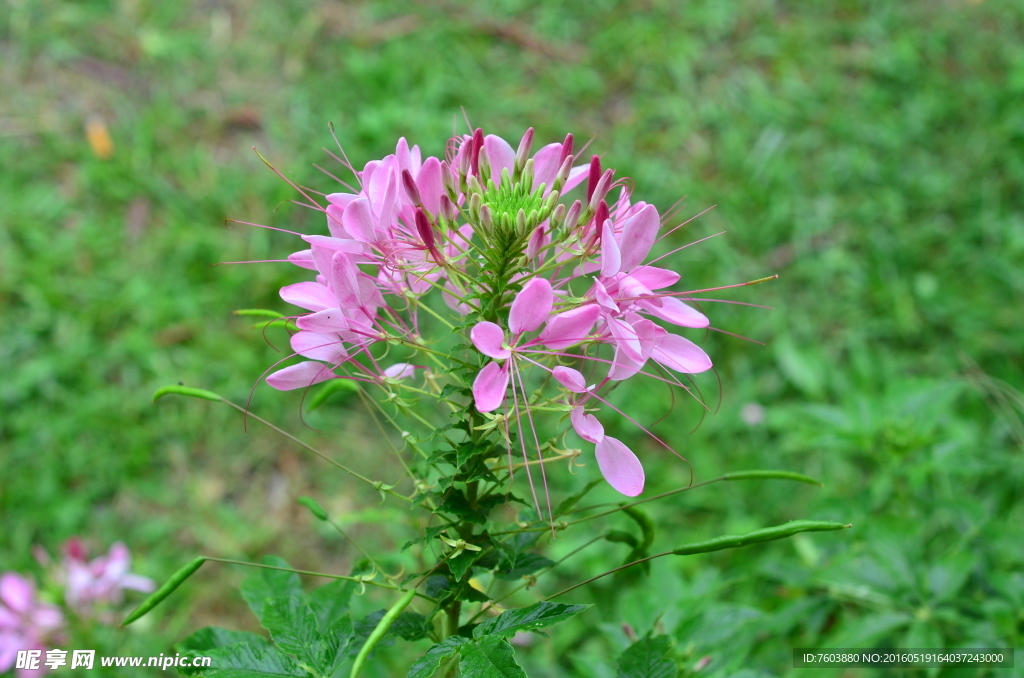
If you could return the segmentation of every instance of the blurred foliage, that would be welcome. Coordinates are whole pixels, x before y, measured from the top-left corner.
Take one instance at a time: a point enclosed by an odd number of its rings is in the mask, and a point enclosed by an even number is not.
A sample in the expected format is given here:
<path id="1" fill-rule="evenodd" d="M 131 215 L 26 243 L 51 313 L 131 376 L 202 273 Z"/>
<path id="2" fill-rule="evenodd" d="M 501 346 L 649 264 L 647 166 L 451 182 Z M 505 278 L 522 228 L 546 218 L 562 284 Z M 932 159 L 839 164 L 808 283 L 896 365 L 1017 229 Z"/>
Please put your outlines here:
<path id="1" fill-rule="evenodd" d="M 222 223 L 229 217 L 301 231 L 323 230 L 315 215 L 285 202 L 293 195 L 250 151 L 254 144 L 292 179 L 326 192 L 335 184 L 311 165 L 337 172 L 323 153 L 329 120 L 356 165 L 389 151 L 400 134 L 435 154 L 461 116 L 512 139 L 532 124 L 541 140 L 557 140 L 567 128 L 636 182 L 639 195 L 666 209 L 685 192 L 687 217 L 717 205 L 671 238 L 673 246 L 728 231 L 679 255 L 689 285 L 707 287 L 780 273 L 779 281 L 719 297 L 769 305 L 773 311 L 707 303 L 716 327 L 769 342 L 766 349 L 714 332 L 703 342 L 722 376 L 721 407 L 700 424 L 700 406 L 684 402 L 655 427 L 691 460 L 697 481 L 744 468 L 785 468 L 823 478 L 824 490 L 769 481 L 719 484 L 648 506 L 658 530 L 652 551 L 724 532 L 737 533 L 796 517 L 850 520 L 855 530 L 717 554 L 655 561 L 638 594 L 620 599 L 613 577 L 573 594 L 599 606 L 548 640 L 517 652 L 540 675 L 612 676 L 633 632 L 669 635 L 686 670 L 710 656 L 700 676 L 786 675 L 794 646 L 1019 646 L 1024 621 L 1019 388 L 1024 382 L 1024 190 L 1024 8 L 1011 0 L 924 2 L 610 2 L 265 2 L 158 3 L 147 0 L 3 0 L 0 22 L 0 393 L 0 569 L 32 570 L 31 545 L 55 546 L 76 533 L 100 547 L 121 538 L 137 553 L 136 570 L 159 579 L 196 553 L 254 559 L 271 549 L 301 566 L 349 570 L 353 557 L 347 546 L 315 526 L 294 498 L 313 493 L 374 550 L 396 549 L 411 536 L 382 529 L 398 510 L 329 473 L 285 440 L 243 426 L 234 412 L 200 401 L 149 403 L 155 386 L 181 381 L 244 402 L 258 375 L 280 357 L 235 308 L 283 308 L 275 288 L 299 278 L 287 264 L 210 267 L 217 261 L 275 259 L 290 251 L 287 234 Z M 364 468 L 391 469 L 378 433 L 355 398 L 340 394 L 299 422 L 298 399 L 256 389 L 253 410 Z M 111 648 L 170 648 L 173 641 L 209 622 L 252 628 L 231 586 L 242 574 L 211 567 L 157 623 L 108 638 Z M 687 483 L 690 471 L 649 445 L 622 422 L 614 433 L 639 451 L 661 491 Z M 602 571 L 627 555 L 625 543 L 590 547 L 548 585 L 553 591 Z M 670 409 L 661 390 L 625 386 L 615 395 L 652 422 Z M 554 484 L 562 495 L 591 478 L 593 465 Z M 714 377 L 699 382 L 713 405 L 719 393 Z M 554 546 L 567 552 L 588 539 L 582 533 Z M 365 614 L 382 605 L 356 599 Z M 611 526 L 636 530 L 626 517 Z"/>

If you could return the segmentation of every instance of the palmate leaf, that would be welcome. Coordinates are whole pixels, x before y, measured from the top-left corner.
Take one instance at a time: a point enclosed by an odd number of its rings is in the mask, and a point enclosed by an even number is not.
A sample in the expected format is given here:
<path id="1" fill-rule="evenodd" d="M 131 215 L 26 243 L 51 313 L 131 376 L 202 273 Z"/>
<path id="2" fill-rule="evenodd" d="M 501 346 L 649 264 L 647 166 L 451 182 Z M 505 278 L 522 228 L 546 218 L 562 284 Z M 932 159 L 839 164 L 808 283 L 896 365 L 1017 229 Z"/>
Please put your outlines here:
<path id="1" fill-rule="evenodd" d="M 261 623 L 271 634 L 273 641 L 281 650 L 296 657 L 302 665 L 312 668 L 319 676 L 330 676 L 345 659 L 354 634 L 352 621 L 346 613 L 338 618 L 321 634 L 318 629 L 318 621 L 316 615 L 304 599 L 294 597 L 271 598 L 265 601 Z"/>
<path id="2" fill-rule="evenodd" d="M 516 662 L 514 656 L 514 649 L 505 638 L 493 635 L 489 635 L 474 642 L 460 646 L 460 661 L 459 666 L 462 678 L 527 678 L 526 672 Z"/>
<path id="3" fill-rule="evenodd" d="M 174 647 L 180 653 L 191 652 L 201 654 L 205 651 L 242 643 L 258 646 L 269 646 L 268 641 L 261 636 L 250 632 L 229 630 L 218 627 L 209 626 L 201 629 L 188 636 Z"/>
<path id="4" fill-rule="evenodd" d="M 272 646 L 259 646 L 242 643 L 202 652 L 211 658 L 211 665 L 206 668 L 178 669 L 193 675 L 201 675 L 207 678 L 309 678 L 309 673 L 294 661 Z"/>
<path id="5" fill-rule="evenodd" d="M 481 638 L 485 636 L 492 636 L 509 637 L 520 631 L 533 631 L 547 627 L 569 618 L 591 606 L 589 605 L 572 605 L 542 601 L 524 608 L 508 610 L 500 615 L 481 624 L 473 629 L 474 638 Z"/>
<path id="6" fill-rule="evenodd" d="M 671 657 L 672 647 L 671 639 L 667 636 L 647 636 L 630 646 L 618 659 L 619 669 L 616 678 L 676 678 L 678 674 L 678 663 Z"/>
<path id="7" fill-rule="evenodd" d="M 460 636 L 450 636 L 450 637 L 430 647 L 425 654 L 414 663 L 407 674 L 407 678 L 430 678 L 439 667 L 442 661 L 455 655 L 463 645 L 472 642 L 465 638 Z"/>
<path id="8" fill-rule="evenodd" d="M 260 569 L 244 580 L 241 586 L 241 594 L 252 611 L 262 622 L 264 604 L 267 599 L 290 597 L 304 598 L 304 594 L 299 577 L 293 572 L 287 572 L 279 570 Z M 264 564 L 276 567 L 290 568 L 289 564 L 284 559 L 274 556 L 266 556 L 263 560 Z"/>

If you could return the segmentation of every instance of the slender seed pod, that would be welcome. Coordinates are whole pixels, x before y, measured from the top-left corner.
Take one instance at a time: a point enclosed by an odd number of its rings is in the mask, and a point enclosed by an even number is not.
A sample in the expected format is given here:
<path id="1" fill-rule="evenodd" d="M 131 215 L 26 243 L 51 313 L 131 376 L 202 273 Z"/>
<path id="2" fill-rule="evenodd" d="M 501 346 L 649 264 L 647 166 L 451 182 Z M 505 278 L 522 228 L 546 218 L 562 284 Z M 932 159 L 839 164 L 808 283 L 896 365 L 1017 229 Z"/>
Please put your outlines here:
<path id="1" fill-rule="evenodd" d="M 829 521 L 796 520 L 778 526 L 757 530 L 741 535 L 726 535 L 703 541 L 685 545 L 672 550 L 672 555 L 689 555 L 741 547 L 751 544 L 781 539 L 803 532 L 818 531 L 829 531 L 847 528 L 852 525 Z"/>
<path id="2" fill-rule="evenodd" d="M 369 636 L 355 658 L 350 674 L 350 678 L 357 678 L 371 651 L 384 637 L 401 612 L 411 603 L 416 594 L 415 588 L 406 592 L 385 614 Z"/>
<path id="3" fill-rule="evenodd" d="M 725 474 L 722 479 L 727 481 L 757 479 L 778 479 L 798 481 L 823 487 L 825 485 L 820 481 L 807 475 L 787 471 L 765 470 L 751 470 Z"/>
<path id="4" fill-rule="evenodd" d="M 131 613 L 122 622 L 121 626 L 127 626 L 140 618 L 149 612 L 167 597 L 186 580 L 200 568 L 207 559 L 203 557 L 197 557 L 174 573 L 165 583 L 146 599 Z"/>
<path id="5" fill-rule="evenodd" d="M 314 517 L 321 521 L 325 521 L 329 520 L 329 516 L 325 509 L 313 498 L 308 496 L 300 496 L 297 501 L 299 504 L 304 506 L 312 513 Z"/>

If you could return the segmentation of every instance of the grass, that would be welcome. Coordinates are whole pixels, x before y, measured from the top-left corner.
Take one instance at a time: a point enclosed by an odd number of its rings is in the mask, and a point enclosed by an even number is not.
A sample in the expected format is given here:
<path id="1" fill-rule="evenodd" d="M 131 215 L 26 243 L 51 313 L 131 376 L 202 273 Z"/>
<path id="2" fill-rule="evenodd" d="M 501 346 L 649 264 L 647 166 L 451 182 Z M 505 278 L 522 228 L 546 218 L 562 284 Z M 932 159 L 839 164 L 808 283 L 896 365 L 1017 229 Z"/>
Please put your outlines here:
<path id="1" fill-rule="evenodd" d="M 657 622 L 693 657 L 714 656 L 708 671 L 786 674 L 790 647 L 872 643 L 1020 645 L 1024 604 L 1023 562 L 1012 527 L 1021 523 L 1019 417 L 977 375 L 1019 388 L 1024 381 L 1024 321 L 1017 302 L 1024 291 L 1024 46 L 1024 11 L 1014 2 L 624 2 L 374 3 L 228 2 L 201 8 L 177 3 L 21 0 L 0 14 L 0 290 L 0 512 L 0 568 L 32 570 L 31 547 L 83 534 L 98 548 L 121 538 L 135 551 L 139 571 L 160 579 L 195 553 L 255 558 L 271 550 L 311 566 L 345 569 L 352 556 L 342 543 L 318 532 L 293 498 L 314 492 L 379 549 L 405 540 L 375 528 L 394 508 L 335 476 L 285 442 L 206 402 L 149 402 L 156 386 L 180 381 L 244 401 L 260 373 L 279 357 L 233 308 L 283 308 L 275 288 L 298 279 L 286 265 L 210 267 L 213 262 L 280 257 L 290 244 L 286 235 L 223 222 L 230 217 L 302 231 L 322 228 L 313 215 L 287 203 L 291 190 L 261 164 L 252 145 L 295 180 L 324 189 L 333 184 L 311 166 L 324 163 L 330 120 L 355 163 L 387 153 L 401 134 L 436 154 L 464 108 L 474 123 L 513 139 L 531 124 L 546 141 L 571 131 L 635 181 L 640 194 L 664 210 L 686 193 L 685 217 L 716 206 L 674 237 L 675 244 L 726 231 L 678 258 L 695 287 L 780 275 L 780 280 L 725 297 L 772 306 L 771 312 L 721 304 L 710 308 L 714 326 L 765 341 L 765 348 L 712 332 L 704 341 L 723 381 L 721 409 L 690 436 L 700 412 L 684 403 L 658 428 L 691 459 L 698 480 L 746 467 L 786 468 L 822 477 L 826 489 L 743 483 L 717 485 L 653 508 L 663 546 L 800 517 L 851 520 L 853 532 L 657 564 L 638 595 L 619 600 L 611 583 L 594 584 L 604 621 L 520 654 L 563 675 L 611 675 L 620 621 L 644 631 Z M 206 571 L 153 627 L 110 639 L 114 646 L 162 649 L 199 624 L 251 625 L 234 590 L 237 571 Z M 377 469 L 380 438 L 352 400 L 312 415 L 305 437 L 344 454 L 356 468 Z M 297 400 L 259 388 L 254 410 L 298 432 Z M 104 120 L 114 143 L 110 159 L 96 158 L 82 132 L 89 119 Z M 563 584 L 604 569 L 615 545 L 588 550 Z M 656 417 L 669 408 L 665 393 L 623 389 L 618 397 L 642 403 Z M 747 402 L 764 406 L 764 424 L 744 425 L 739 412 Z M 618 433 L 652 459 L 658 453 L 622 427 Z M 666 489 L 687 473 L 665 461 Z M 577 649 L 575 665 L 554 662 L 566 646 Z"/>

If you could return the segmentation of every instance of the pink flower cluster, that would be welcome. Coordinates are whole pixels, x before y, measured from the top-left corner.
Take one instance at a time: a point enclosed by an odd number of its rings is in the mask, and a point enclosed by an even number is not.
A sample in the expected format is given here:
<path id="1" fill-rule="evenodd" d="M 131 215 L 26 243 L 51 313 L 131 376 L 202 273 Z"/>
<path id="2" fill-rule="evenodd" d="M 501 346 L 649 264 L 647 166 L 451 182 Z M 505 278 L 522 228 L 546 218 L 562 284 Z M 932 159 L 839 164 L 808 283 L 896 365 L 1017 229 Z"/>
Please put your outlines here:
<path id="1" fill-rule="evenodd" d="M 107 554 L 89 561 L 83 544 L 77 537 L 65 543 L 63 560 L 54 568 L 54 580 L 64 587 L 65 603 L 77 614 L 84 617 L 94 616 L 100 613 L 103 606 L 118 605 L 123 601 L 123 589 L 151 592 L 156 588 L 152 580 L 129 572 L 132 557 L 124 543 L 115 543 Z M 14 572 L 5 572 L 0 578 L 0 675 L 15 666 L 18 650 L 45 650 L 54 643 L 62 641 L 65 621 L 62 609 L 56 605 L 41 601 L 33 581 Z M 46 667 L 33 670 L 19 669 L 19 678 L 47 673 Z M 37 550 L 37 557 L 44 566 L 50 565 L 49 557 L 44 550 Z"/>
<path id="2" fill-rule="evenodd" d="M 523 454 L 528 456 L 522 432 L 533 427 L 533 411 L 549 375 L 562 390 L 545 401 L 561 405 L 579 437 L 595 445 L 599 469 L 615 490 L 632 497 L 644 490 L 644 471 L 635 454 L 622 442 L 608 435 L 589 409 L 599 403 L 614 409 L 600 393 L 608 386 L 639 374 L 689 390 L 672 372 L 688 375 L 711 369 L 711 359 L 696 344 L 664 327 L 707 328 L 708 317 L 684 301 L 696 293 L 668 291 L 681 279 L 678 272 L 644 263 L 657 241 L 662 219 L 654 205 L 632 201 L 630 186 L 593 156 L 589 163 L 575 165 L 572 136 L 532 153 L 533 129 L 527 131 L 518 147 L 480 131 L 450 140 L 445 159 L 422 158 L 419 148 L 401 139 L 394 153 L 357 171 L 345 160 L 359 186 L 328 196 L 325 208 L 303 194 L 325 213 L 330 235 L 302 235 L 309 247 L 288 257 L 293 263 L 316 272 L 316 279 L 282 287 L 281 298 L 309 312 L 295 318 L 299 331 L 290 338 L 294 353 L 309 360 L 270 373 L 266 382 L 281 390 L 303 388 L 329 379 L 344 378 L 379 384 L 412 375 L 414 366 L 404 363 L 382 368 L 372 347 L 383 343 L 426 352 L 441 339 L 421 336 L 421 312 L 454 329 L 465 328 L 482 361 L 471 385 L 475 407 L 481 413 L 499 412 L 505 423 L 518 425 Z M 468 325 L 440 309 L 430 303 L 434 292 L 456 315 L 471 317 Z M 579 186 L 579 199 L 561 202 Z M 658 373 L 644 369 L 653 362 Z"/>

